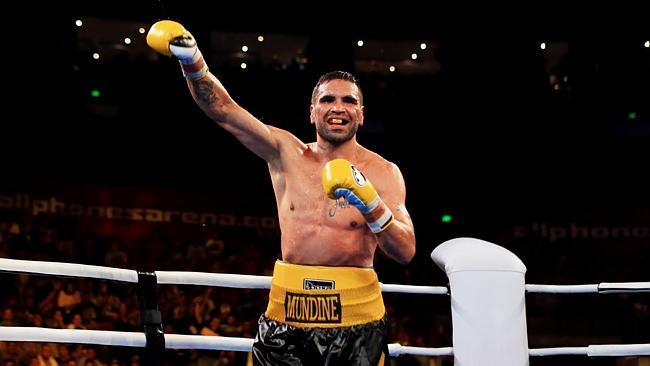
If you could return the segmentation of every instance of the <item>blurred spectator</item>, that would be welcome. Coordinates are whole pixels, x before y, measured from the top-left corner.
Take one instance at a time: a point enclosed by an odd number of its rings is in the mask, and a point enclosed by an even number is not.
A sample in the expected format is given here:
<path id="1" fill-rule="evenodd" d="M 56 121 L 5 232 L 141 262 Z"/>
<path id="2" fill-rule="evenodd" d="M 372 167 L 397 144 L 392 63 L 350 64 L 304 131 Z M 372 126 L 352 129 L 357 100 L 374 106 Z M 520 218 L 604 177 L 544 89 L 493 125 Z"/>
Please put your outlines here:
<path id="1" fill-rule="evenodd" d="M 20 359 L 23 353 L 22 347 L 16 342 L 11 341 L 9 342 L 0 342 L 0 360 L 10 360 L 15 363 L 19 359 Z"/>
<path id="2" fill-rule="evenodd" d="M 92 347 L 88 347 L 87 349 L 86 347 L 82 356 L 79 360 L 78 363 L 79 365 L 88 366 L 102 366 L 102 364 L 96 357 L 96 352 L 94 348 Z"/>
<path id="3" fill-rule="evenodd" d="M 65 328 L 70 329 L 80 329 L 84 330 L 87 329 L 83 324 L 83 320 L 81 314 L 77 313 L 73 314 L 71 323 Z"/>
<path id="4" fill-rule="evenodd" d="M 76 282 L 72 281 L 67 281 L 63 289 L 59 291 L 57 299 L 57 307 L 65 309 L 63 310 L 69 311 L 77 307 L 81 302 L 81 294 L 77 288 Z"/>
<path id="5" fill-rule="evenodd" d="M 59 365 L 68 365 L 68 364 L 70 360 L 74 361 L 72 358 L 68 345 L 61 343 L 60 342 L 57 346 L 57 351 L 58 355 L 56 358 Z"/>
<path id="6" fill-rule="evenodd" d="M 2 320 L 0 321 L 0 325 L 3 326 L 13 326 L 18 325 L 14 320 L 14 314 L 12 309 L 10 308 L 4 308 L 2 312 Z"/>
<path id="7" fill-rule="evenodd" d="M 117 242 L 111 242 L 110 246 L 105 256 L 104 260 L 104 264 L 109 267 L 118 268 L 127 268 L 128 261 L 128 257 L 127 253 L 121 250 Z"/>
<path id="8" fill-rule="evenodd" d="M 221 335 L 219 331 L 221 324 L 220 318 L 216 317 L 212 317 L 208 323 L 203 325 L 203 326 L 200 331 L 200 335 L 209 336 L 217 336 Z"/>
<path id="9" fill-rule="evenodd" d="M 48 328 L 58 328 L 60 329 L 67 328 L 63 315 L 62 311 L 60 310 L 55 310 L 52 316 L 46 323 Z"/>
<path id="10" fill-rule="evenodd" d="M 44 344 L 41 348 L 41 353 L 37 356 L 39 366 L 58 366 L 58 362 L 55 358 L 51 348 L 49 344 Z"/>

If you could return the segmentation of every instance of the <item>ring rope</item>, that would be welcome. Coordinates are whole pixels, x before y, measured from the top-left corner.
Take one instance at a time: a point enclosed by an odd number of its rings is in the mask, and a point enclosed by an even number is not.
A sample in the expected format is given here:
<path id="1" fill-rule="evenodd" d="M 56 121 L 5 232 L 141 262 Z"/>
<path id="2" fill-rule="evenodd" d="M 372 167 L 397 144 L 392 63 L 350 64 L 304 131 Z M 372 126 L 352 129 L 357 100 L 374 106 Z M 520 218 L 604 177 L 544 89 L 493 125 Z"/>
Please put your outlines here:
<path id="1" fill-rule="evenodd" d="M 418 356 L 431 356 L 435 357 L 440 356 L 453 356 L 453 347 L 430 348 L 420 347 L 407 346 L 403 346 L 397 343 L 388 344 L 389 356 L 396 357 L 405 354 Z"/>
<path id="2" fill-rule="evenodd" d="M 556 294 L 565 293 L 598 293 L 598 285 L 594 284 L 588 285 L 548 285 L 526 284 L 525 287 L 527 293 L 558 293 Z"/>
<path id="3" fill-rule="evenodd" d="M 133 283 L 138 283 L 137 271 L 98 266 L 66 263 L 23 260 L 0 258 L 0 271 L 78 277 L 112 280 Z M 157 284 L 166 284 L 197 285 L 236 288 L 269 289 L 272 276 L 264 276 L 218 273 L 167 271 L 156 271 Z M 383 292 L 409 293 L 416 294 L 448 294 L 448 288 L 440 286 L 421 286 L 380 283 Z"/>
<path id="4" fill-rule="evenodd" d="M 22 273 L 42 274 L 59 276 L 80 277 L 102 279 L 133 283 L 138 283 L 138 278 L 137 271 L 133 270 L 121 269 L 109 267 L 90 265 L 67 263 L 42 261 L 20 260 L 4 258 L 0 258 L 0 270 L 4 271 Z"/>
<path id="5" fill-rule="evenodd" d="M 549 348 L 529 349 L 529 356 L 544 356 L 567 355 L 585 355 L 590 357 L 613 356 L 633 356 L 650 355 L 650 344 L 635 344 L 613 345 L 590 345 L 586 347 L 565 347 Z"/>
<path id="6" fill-rule="evenodd" d="M 140 347 L 145 347 L 147 342 L 145 333 L 40 328 L 26 327 L 0 327 L 0 340 L 61 342 L 66 343 L 80 343 Z M 95 278 L 134 283 L 138 283 L 138 271 L 99 266 L 56 262 L 35 261 L 0 258 L 0 271 Z M 266 289 L 270 288 L 271 276 L 262 276 L 195 272 L 157 271 L 157 284 L 186 284 L 241 288 L 253 288 Z M 237 351 L 250 351 L 253 339 L 230 337 L 211 337 L 188 335 L 165 334 L 166 348 L 219 349 Z M 533 349 L 529 350 L 530 356 L 565 355 L 612 356 L 643 355 L 650 354 L 650 343 L 636 345 L 593 345 L 586 347 L 568 347 Z M 533 293 L 599 293 L 644 292 L 650 291 L 650 282 L 633 282 L 629 283 L 603 283 L 596 285 L 526 285 L 526 291 Z M 406 354 L 432 356 L 453 355 L 452 347 L 438 348 L 413 347 L 391 344 L 388 351 L 391 356 Z M 448 294 L 447 287 L 381 284 L 383 292 L 396 292 L 422 294 Z"/>
<path id="7" fill-rule="evenodd" d="M 23 260 L 0 258 L 0 271 L 94 278 L 134 283 L 138 283 L 138 271 L 99 266 L 67 263 Z M 271 276 L 263 276 L 217 273 L 166 271 L 155 271 L 158 284 L 171 284 L 198 285 L 237 288 L 270 289 Z M 650 292 L 650 282 L 604 283 L 599 284 L 581 285 L 547 285 L 528 284 L 524 287 L 528 293 L 599 293 Z M 389 284 L 381 284 L 382 292 L 389 292 L 438 295 L 450 293 L 446 287 L 438 286 L 424 286 Z"/>
<path id="8" fill-rule="evenodd" d="M 157 283 L 162 284 L 197 285 L 236 288 L 270 289 L 271 277 L 267 276 L 243 275 L 238 274 L 216 273 L 194 272 L 166 271 L 156 271 Z"/>
<path id="9" fill-rule="evenodd" d="M 650 292 L 650 282 L 642 282 L 610 283 L 604 282 L 599 284 L 581 285 L 543 285 L 529 284 L 525 285 L 526 292 L 533 293 L 599 293 L 603 294 L 618 293 L 633 293 Z"/>
<path id="10" fill-rule="evenodd" d="M 60 329 L 29 327 L 10 327 L 0 326 L 0 341 L 19 341 L 91 344 L 118 346 L 139 347 L 146 347 L 146 338 L 144 333 L 88 330 Z M 195 349 L 220 350 L 250 352 L 255 339 L 249 338 L 169 334 L 165 334 L 165 347 L 169 349 Z M 620 345 L 613 344 L 609 345 L 590 345 L 586 347 L 566 347 L 529 349 L 529 356 L 580 355 L 585 355 L 591 357 L 650 355 L 650 344 L 632 344 Z M 404 354 L 430 356 L 453 356 L 453 347 L 432 348 L 403 346 L 397 343 L 388 344 L 390 357 L 394 357 Z"/>
<path id="11" fill-rule="evenodd" d="M 146 347 L 146 339 L 144 333 L 132 332 L 100 331 L 92 330 L 57 329 L 32 327 L 10 327 L 0 326 L 0 341 L 54 342 L 59 343 L 76 343 L 134 347 Z M 177 334 L 165 334 L 165 348 L 170 349 L 195 349 L 220 350 L 250 352 L 254 341 L 252 338 L 246 338 L 215 336 L 181 335 Z M 443 355 L 452 355 L 451 347 L 439 348 L 427 348 L 402 346 L 398 344 L 390 344 L 389 349 L 390 356 L 397 356 L 401 354 L 416 354 L 436 356 Z"/>

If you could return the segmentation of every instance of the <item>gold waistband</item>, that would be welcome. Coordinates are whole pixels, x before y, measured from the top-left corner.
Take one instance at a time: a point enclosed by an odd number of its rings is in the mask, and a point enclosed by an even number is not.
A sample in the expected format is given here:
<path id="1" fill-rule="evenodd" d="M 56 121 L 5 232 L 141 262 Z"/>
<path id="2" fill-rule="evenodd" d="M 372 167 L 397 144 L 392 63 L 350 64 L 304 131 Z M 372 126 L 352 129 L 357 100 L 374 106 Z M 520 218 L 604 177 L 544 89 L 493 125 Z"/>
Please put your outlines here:
<path id="1" fill-rule="evenodd" d="M 368 268 L 315 266 L 307 265 L 297 265 L 276 261 L 269 298 L 269 302 L 265 316 L 271 319 L 298 327 L 322 327 L 326 328 L 343 327 L 367 323 L 381 319 L 385 315 L 385 310 L 380 287 L 375 270 Z"/>

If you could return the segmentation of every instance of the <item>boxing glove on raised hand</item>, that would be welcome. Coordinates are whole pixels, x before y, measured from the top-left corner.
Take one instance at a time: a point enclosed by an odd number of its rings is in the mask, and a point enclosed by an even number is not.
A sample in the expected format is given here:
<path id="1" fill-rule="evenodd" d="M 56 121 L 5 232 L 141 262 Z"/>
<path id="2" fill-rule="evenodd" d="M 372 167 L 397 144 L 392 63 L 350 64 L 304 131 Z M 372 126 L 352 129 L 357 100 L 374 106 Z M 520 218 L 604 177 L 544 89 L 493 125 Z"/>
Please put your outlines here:
<path id="1" fill-rule="evenodd" d="M 167 56 L 175 56 L 180 62 L 185 77 L 195 80 L 203 77 L 208 73 L 208 68 L 202 55 L 192 34 L 183 27 L 180 23 L 169 20 L 161 20 L 152 25 L 146 37 L 147 43 L 151 48 L 160 53 Z"/>
<path id="2" fill-rule="evenodd" d="M 379 233 L 388 227 L 393 219 L 392 213 L 388 207 L 383 202 L 370 181 L 366 179 L 362 173 L 348 161 L 344 159 L 334 159 L 325 164 L 322 173 L 322 181 L 325 194 L 330 198 L 335 200 L 343 196 L 349 204 L 357 208 L 365 217 L 368 225 L 373 233 Z"/>

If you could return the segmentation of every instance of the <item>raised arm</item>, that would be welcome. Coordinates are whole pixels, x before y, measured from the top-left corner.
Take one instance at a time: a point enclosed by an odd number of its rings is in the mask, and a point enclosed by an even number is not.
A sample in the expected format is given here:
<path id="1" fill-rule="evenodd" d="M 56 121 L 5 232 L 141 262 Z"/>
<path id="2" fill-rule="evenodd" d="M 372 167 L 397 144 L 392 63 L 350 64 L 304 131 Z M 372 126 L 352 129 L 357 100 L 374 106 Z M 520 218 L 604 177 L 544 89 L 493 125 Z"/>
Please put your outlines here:
<path id="1" fill-rule="evenodd" d="M 270 163 L 277 160 L 279 154 L 278 129 L 264 124 L 235 102 L 218 79 L 209 70 L 193 36 L 179 23 L 167 20 L 163 20 L 154 24 L 149 31 L 147 37 L 147 42 L 155 51 L 168 56 L 174 56 L 179 60 L 190 91 L 197 105 L 214 121 L 237 138 L 247 148 Z"/>

